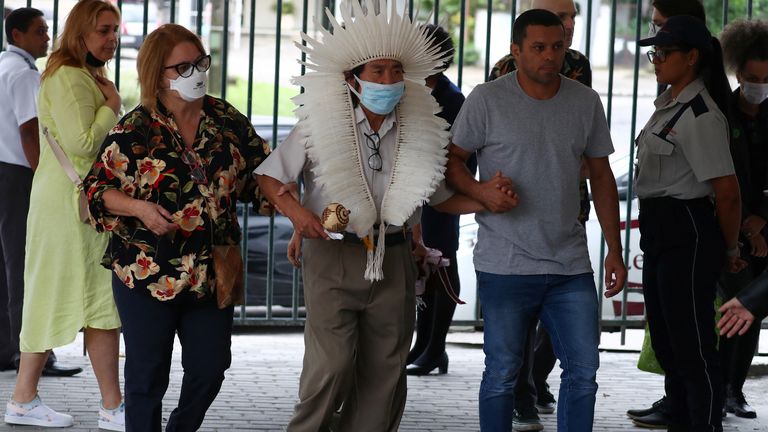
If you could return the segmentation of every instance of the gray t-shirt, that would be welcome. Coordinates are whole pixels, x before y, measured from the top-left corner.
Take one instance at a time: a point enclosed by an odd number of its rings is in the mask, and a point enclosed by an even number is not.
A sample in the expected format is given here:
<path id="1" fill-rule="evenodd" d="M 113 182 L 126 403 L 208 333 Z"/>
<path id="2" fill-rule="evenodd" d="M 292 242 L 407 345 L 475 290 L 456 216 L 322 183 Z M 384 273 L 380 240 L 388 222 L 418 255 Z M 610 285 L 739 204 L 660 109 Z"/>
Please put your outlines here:
<path id="1" fill-rule="evenodd" d="M 508 275 L 558 274 L 569 275 L 592 272 L 584 229 L 577 219 L 579 212 L 579 174 L 582 156 L 593 158 L 606 157 L 614 151 L 601 100 L 595 91 L 575 81 L 562 77 L 559 92 L 552 98 L 544 101 L 531 98 L 519 86 L 516 71 L 476 87 L 466 100 L 453 126 L 453 143 L 469 152 L 477 152 L 480 181 L 489 180 L 498 170 L 513 180 L 520 198 L 519 205 L 509 212 L 501 214 L 487 212 L 476 215 L 479 226 L 478 241 L 474 254 L 475 270 L 490 273 Z"/>

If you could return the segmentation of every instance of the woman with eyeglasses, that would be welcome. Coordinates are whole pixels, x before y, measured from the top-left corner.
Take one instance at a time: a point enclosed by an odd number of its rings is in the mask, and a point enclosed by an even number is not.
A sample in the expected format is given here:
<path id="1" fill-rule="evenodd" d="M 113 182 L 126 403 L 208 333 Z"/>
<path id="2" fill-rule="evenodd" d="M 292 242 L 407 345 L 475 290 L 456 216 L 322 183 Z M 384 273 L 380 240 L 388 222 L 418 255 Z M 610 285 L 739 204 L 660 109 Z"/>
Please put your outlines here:
<path id="1" fill-rule="evenodd" d="M 197 430 L 220 389 L 231 360 L 232 301 L 222 301 L 224 264 L 238 262 L 241 234 L 236 215 L 236 201 L 251 203 L 266 211 L 251 173 L 270 151 L 245 116 L 223 100 L 206 95 L 206 80 L 211 61 L 197 35 L 179 25 L 166 23 L 147 36 L 136 59 L 142 103 L 124 116 L 108 135 L 85 183 L 97 230 L 110 232 L 110 241 L 102 263 L 113 271 L 112 287 L 122 322 L 126 354 L 124 375 L 127 431 L 159 431 L 161 427 L 162 401 L 168 385 L 174 339 L 177 334 L 182 346 L 183 379 L 179 401 L 168 420 L 166 431 Z M 213 262 L 218 249 L 229 245 L 234 252 L 225 260 Z"/>
<path id="2" fill-rule="evenodd" d="M 653 37 L 671 16 L 689 15 L 706 22 L 705 10 L 700 0 L 652 0 L 652 14 L 647 37 Z M 667 399 L 665 395 L 653 402 L 650 407 L 638 408 L 626 410 L 628 417 L 638 426 L 648 428 L 666 428 L 668 423 L 667 416 Z M 657 96 L 662 94 L 668 88 L 667 84 L 657 83 Z M 643 347 L 650 346 L 650 336 L 646 333 L 646 339 L 643 343 Z M 641 358 L 648 354 L 642 351 Z M 651 358 L 655 358 L 651 352 Z"/>
<path id="3" fill-rule="evenodd" d="M 22 326 L 20 337 L 21 356 L 16 384 L 11 400 L 6 404 L 5 423 L 51 427 L 68 427 L 73 425 L 73 416 L 52 410 L 38 397 L 38 384 L 51 349 L 70 344 L 81 329 L 101 394 L 101 404 L 97 410 L 99 427 L 110 430 L 124 430 L 122 397 L 118 377 L 118 354 L 120 321 L 110 288 L 110 273 L 99 266 L 100 255 L 107 246 L 107 236 L 95 232 L 81 221 L 79 214 L 79 191 L 67 175 L 67 170 L 81 178 L 89 169 L 106 134 L 116 123 L 121 99 L 113 83 L 106 78 L 105 63 L 112 59 L 118 43 L 120 12 L 111 2 L 100 0 L 81 0 L 74 5 L 43 73 L 38 99 L 38 119 L 41 130 L 47 129 L 71 165 L 64 169 L 42 132 L 40 136 L 40 161 L 33 179 L 27 225 Z M 0 199 L 13 201 L 14 196 Z"/>
<path id="4" fill-rule="evenodd" d="M 713 38 L 701 20 L 687 15 L 670 17 L 656 35 L 638 42 L 640 46 L 655 46 L 649 53 L 659 83 L 670 85 L 655 101 L 656 110 L 637 138 L 638 153 L 635 186 L 639 199 L 640 245 L 644 253 L 643 282 L 646 310 L 652 344 L 658 360 L 666 375 L 665 387 L 669 406 L 669 431 L 722 431 L 721 411 L 723 402 L 722 381 L 713 327 L 716 284 L 722 269 L 737 271 L 746 264 L 739 258 L 738 238 L 741 208 L 738 183 L 729 151 L 728 123 L 723 113 L 727 102 L 727 79 L 724 72 L 719 42 Z"/>

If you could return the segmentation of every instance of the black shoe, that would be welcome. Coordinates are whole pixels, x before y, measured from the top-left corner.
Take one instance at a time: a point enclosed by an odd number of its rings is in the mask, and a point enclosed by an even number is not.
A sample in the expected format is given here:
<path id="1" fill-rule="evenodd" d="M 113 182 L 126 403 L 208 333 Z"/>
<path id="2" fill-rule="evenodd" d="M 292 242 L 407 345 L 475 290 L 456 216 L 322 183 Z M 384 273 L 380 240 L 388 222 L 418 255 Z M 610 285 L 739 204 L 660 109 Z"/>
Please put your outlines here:
<path id="1" fill-rule="evenodd" d="M 53 362 L 46 365 L 42 372 L 42 376 L 51 376 L 66 377 L 75 375 L 80 373 L 84 370 L 80 367 L 74 367 L 64 366 L 57 362 Z"/>
<path id="2" fill-rule="evenodd" d="M 551 414 L 555 412 L 556 400 L 553 394 L 547 390 L 540 391 L 542 392 L 537 392 L 537 397 L 536 401 L 535 406 L 539 414 Z"/>
<path id="3" fill-rule="evenodd" d="M 645 416 L 636 417 L 632 419 L 635 425 L 639 427 L 651 429 L 667 429 L 670 424 L 670 420 L 667 415 L 660 411 L 657 411 L 652 413 Z"/>
<path id="4" fill-rule="evenodd" d="M 421 376 L 430 374 L 433 370 L 437 368 L 439 374 L 446 374 L 448 370 L 448 358 L 447 353 L 443 352 L 441 356 L 437 360 L 425 365 L 420 365 L 416 363 L 410 364 L 406 366 L 406 371 L 407 375 Z"/>
<path id="5" fill-rule="evenodd" d="M 654 402 L 650 408 L 642 409 L 631 409 L 627 411 L 627 416 L 633 419 L 641 417 L 645 417 L 655 413 L 660 409 L 664 410 L 668 402 L 665 396 L 660 399 Z"/>
<path id="6" fill-rule="evenodd" d="M 536 412 L 536 409 L 529 409 L 521 410 L 515 409 L 513 413 L 513 431 L 539 431 L 545 429 L 539 418 Z"/>
<path id="7" fill-rule="evenodd" d="M 739 392 L 734 395 L 729 395 L 726 399 L 726 411 L 732 413 L 738 417 L 745 418 L 757 418 L 756 412 L 746 401 L 743 392 Z"/>

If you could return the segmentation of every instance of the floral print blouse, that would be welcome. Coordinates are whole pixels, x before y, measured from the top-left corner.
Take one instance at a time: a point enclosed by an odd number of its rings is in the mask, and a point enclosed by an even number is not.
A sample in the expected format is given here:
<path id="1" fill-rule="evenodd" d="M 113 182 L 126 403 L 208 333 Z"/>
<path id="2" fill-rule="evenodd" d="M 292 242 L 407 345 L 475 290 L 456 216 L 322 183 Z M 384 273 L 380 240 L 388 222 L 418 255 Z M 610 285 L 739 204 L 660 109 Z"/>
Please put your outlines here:
<path id="1" fill-rule="evenodd" d="M 84 182 L 91 213 L 96 222 L 96 230 L 110 232 L 110 241 L 101 264 L 111 269 L 128 288 L 146 289 L 154 297 L 162 301 L 171 300 L 184 290 L 196 293 L 198 298 L 209 295 L 216 279 L 212 263 L 212 245 L 238 245 L 242 236 L 236 214 L 236 200 L 257 205 L 260 214 L 269 214 L 269 204 L 259 191 L 252 172 L 269 154 L 269 146 L 256 133 L 248 119 L 225 101 L 205 95 L 199 125 L 191 151 L 186 149 L 173 117 L 158 100 L 157 111 L 150 112 L 141 106 L 126 114 L 108 134 L 91 169 Z M 121 191 L 131 198 L 157 203 L 168 211 L 180 229 L 158 238 L 138 218 L 111 215 L 104 207 L 102 196 L 110 188 Z"/>

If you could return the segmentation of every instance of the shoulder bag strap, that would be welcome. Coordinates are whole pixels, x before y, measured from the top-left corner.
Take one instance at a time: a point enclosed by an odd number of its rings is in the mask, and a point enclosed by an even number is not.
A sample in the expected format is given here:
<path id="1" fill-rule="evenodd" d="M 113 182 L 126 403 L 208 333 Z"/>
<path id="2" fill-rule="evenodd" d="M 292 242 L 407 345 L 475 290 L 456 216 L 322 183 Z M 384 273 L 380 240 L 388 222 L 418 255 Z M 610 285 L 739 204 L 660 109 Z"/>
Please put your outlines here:
<path id="1" fill-rule="evenodd" d="M 82 180 L 75 170 L 71 162 L 59 144 L 51 134 L 47 127 L 43 126 L 43 132 L 53 152 L 64 171 L 69 178 L 79 190 L 82 190 L 83 186 Z"/>

